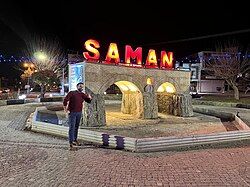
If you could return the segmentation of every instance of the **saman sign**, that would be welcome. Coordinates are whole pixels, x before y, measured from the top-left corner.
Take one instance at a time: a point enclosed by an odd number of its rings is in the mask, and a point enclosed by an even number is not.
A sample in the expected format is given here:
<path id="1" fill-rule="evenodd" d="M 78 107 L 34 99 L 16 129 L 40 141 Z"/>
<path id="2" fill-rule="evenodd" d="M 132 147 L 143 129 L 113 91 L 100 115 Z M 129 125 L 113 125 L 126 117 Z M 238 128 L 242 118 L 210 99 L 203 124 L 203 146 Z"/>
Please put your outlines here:
<path id="1" fill-rule="evenodd" d="M 173 52 L 171 52 L 161 51 L 160 55 L 160 61 L 158 66 L 156 51 L 153 49 L 149 49 L 146 60 L 146 64 L 142 64 L 142 47 L 138 47 L 134 51 L 130 45 L 126 45 L 125 48 L 125 62 L 122 64 L 129 66 L 143 67 L 150 68 L 172 69 L 173 67 Z M 85 42 L 85 48 L 88 52 L 83 52 L 84 59 L 95 62 L 100 60 L 100 53 L 98 49 L 100 48 L 100 45 L 98 41 L 91 39 L 90 39 Z M 110 64 L 112 63 L 117 64 L 121 64 L 118 48 L 116 43 L 110 43 L 108 50 L 106 54 L 105 62 Z M 132 63 L 131 59 L 136 62 Z"/>

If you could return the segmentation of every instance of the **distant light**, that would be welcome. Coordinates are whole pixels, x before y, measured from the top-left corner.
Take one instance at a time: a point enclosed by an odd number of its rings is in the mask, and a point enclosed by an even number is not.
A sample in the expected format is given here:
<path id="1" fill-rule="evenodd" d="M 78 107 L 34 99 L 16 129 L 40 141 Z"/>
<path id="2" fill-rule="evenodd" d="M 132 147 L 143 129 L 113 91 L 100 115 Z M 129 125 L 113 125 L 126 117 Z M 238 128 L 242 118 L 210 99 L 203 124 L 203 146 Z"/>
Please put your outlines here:
<path id="1" fill-rule="evenodd" d="M 41 60 L 42 61 L 47 59 L 47 56 L 44 52 L 40 51 L 39 52 L 35 52 L 34 55 L 34 56 L 37 60 Z"/>
<path id="2" fill-rule="evenodd" d="M 105 95 L 108 93 L 104 92 Z"/>
<path id="3" fill-rule="evenodd" d="M 153 82 L 151 78 L 147 78 L 147 85 L 152 85 L 152 81 Z"/>
<path id="4" fill-rule="evenodd" d="M 53 97 L 53 94 L 49 94 L 49 97 Z"/>
<path id="5" fill-rule="evenodd" d="M 20 99 L 25 99 L 26 98 L 26 94 L 25 96 L 24 94 L 18 97 Z"/>

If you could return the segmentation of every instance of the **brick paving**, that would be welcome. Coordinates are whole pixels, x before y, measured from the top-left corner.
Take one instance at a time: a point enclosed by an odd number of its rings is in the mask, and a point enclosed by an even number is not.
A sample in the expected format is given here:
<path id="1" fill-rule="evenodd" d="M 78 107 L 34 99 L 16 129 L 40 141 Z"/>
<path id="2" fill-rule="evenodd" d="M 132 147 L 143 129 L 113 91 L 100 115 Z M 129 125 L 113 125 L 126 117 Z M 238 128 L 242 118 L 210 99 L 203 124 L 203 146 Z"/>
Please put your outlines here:
<path id="1" fill-rule="evenodd" d="M 13 106 L 8 106 L 0 107 L 0 186 L 8 187 L 23 186 L 82 186 L 86 187 L 105 186 L 201 186 L 250 186 L 250 146 L 244 146 L 236 148 L 226 148 L 197 150 L 178 152 L 136 153 L 127 152 L 116 150 L 100 148 L 89 145 L 84 145 L 80 147 L 78 151 L 68 151 L 67 140 L 26 131 L 20 131 L 19 128 L 12 128 L 8 125 L 17 117 L 20 117 L 19 109 L 23 111 L 31 110 L 29 106 L 24 105 L 17 108 Z M 17 123 L 23 125 L 22 120 Z"/>

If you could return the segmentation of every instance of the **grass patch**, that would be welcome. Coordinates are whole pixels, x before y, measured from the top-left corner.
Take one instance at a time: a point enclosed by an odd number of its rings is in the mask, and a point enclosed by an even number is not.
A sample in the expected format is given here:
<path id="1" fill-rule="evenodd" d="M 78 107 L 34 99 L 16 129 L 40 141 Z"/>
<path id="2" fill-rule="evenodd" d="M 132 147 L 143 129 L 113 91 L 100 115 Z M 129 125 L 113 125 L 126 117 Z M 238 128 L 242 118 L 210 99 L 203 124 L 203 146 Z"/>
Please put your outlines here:
<path id="1" fill-rule="evenodd" d="M 196 100 L 203 101 L 214 101 L 218 102 L 233 103 L 249 104 L 250 104 L 250 97 L 245 96 L 241 96 L 240 100 L 236 100 L 233 96 L 219 95 L 205 95 L 200 98 Z"/>

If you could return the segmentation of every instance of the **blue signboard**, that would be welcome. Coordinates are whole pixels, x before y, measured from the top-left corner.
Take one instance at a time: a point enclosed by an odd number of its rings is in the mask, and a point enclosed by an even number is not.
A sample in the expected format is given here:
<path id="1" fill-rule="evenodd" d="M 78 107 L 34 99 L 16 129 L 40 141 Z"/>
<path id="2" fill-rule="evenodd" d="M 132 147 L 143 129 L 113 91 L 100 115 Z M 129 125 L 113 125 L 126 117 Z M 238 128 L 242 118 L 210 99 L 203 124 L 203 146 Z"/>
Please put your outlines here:
<path id="1" fill-rule="evenodd" d="M 71 64 L 69 64 L 69 91 L 76 90 L 76 87 L 77 83 L 82 82 L 84 83 L 85 81 L 85 63 L 81 62 L 83 63 Z"/>

